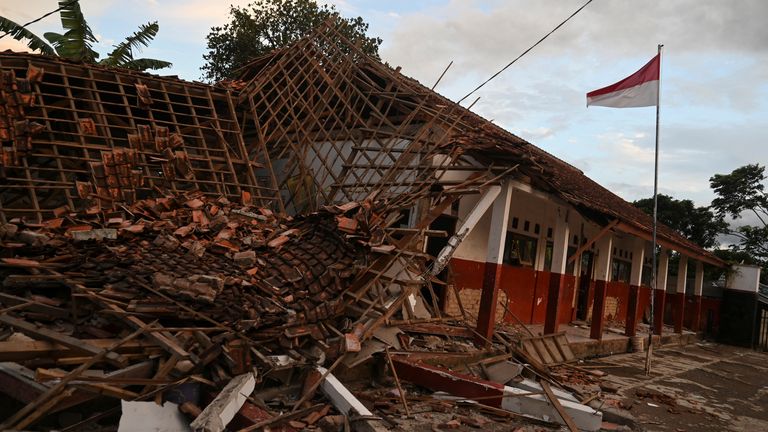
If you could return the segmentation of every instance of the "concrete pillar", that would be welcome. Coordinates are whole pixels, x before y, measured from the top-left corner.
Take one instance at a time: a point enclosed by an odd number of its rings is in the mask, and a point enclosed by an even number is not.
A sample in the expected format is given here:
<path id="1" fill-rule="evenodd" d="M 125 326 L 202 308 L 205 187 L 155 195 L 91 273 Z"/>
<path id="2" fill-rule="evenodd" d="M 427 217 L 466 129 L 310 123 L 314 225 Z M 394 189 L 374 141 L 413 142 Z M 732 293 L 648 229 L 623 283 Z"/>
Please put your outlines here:
<path id="1" fill-rule="evenodd" d="M 645 244 L 645 240 L 636 237 L 632 253 L 631 273 L 629 283 L 630 284 L 628 297 L 627 314 L 625 321 L 625 336 L 636 336 L 636 329 L 638 317 L 638 311 L 640 288 L 642 281 L 642 276 L 644 260 Z"/>
<path id="2" fill-rule="evenodd" d="M 681 253 L 679 263 L 675 297 L 675 303 L 673 312 L 674 316 L 673 324 L 675 333 L 681 334 L 683 330 L 685 303 L 685 297 L 687 278 L 687 267 L 688 257 L 682 254 Z"/>
<path id="3" fill-rule="evenodd" d="M 656 284 L 656 288 L 653 294 L 654 296 L 654 311 L 653 322 L 654 334 L 661 336 L 663 331 L 664 311 L 666 295 L 666 288 L 668 275 L 669 261 L 669 250 L 663 247 L 662 247 L 659 256 L 657 267 Z"/>
<path id="4" fill-rule="evenodd" d="M 693 299 L 693 318 L 691 328 L 692 331 L 697 332 L 701 329 L 701 312 L 702 304 L 703 282 L 704 274 L 703 263 L 697 260 L 695 270 L 694 290 Z"/>
<path id="5" fill-rule="evenodd" d="M 481 296 L 478 314 L 476 342 L 485 345 L 491 340 L 494 331 L 496 310 L 498 295 L 498 289 L 503 259 L 510 209 L 512 186 L 511 182 L 505 182 L 502 186 L 501 191 L 494 201 L 491 210 L 491 219 L 488 237 L 486 259 L 484 270 Z"/>
<path id="6" fill-rule="evenodd" d="M 568 210 L 562 207 L 558 207 L 557 210 L 556 224 L 554 228 L 553 239 L 553 252 L 550 277 L 547 300 L 544 333 L 549 334 L 557 332 L 558 326 L 558 320 L 563 293 L 562 293 L 565 282 L 564 274 L 566 269 L 568 254 L 568 246 L 570 235 L 570 229 L 568 223 Z"/>
<path id="7" fill-rule="evenodd" d="M 591 325 L 590 338 L 595 339 L 602 339 L 604 323 L 604 313 L 607 290 L 607 285 L 610 275 L 610 267 L 613 243 L 612 234 L 609 232 L 596 241 L 597 254 L 595 264 L 595 288 L 592 313 L 592 321 Z"/>

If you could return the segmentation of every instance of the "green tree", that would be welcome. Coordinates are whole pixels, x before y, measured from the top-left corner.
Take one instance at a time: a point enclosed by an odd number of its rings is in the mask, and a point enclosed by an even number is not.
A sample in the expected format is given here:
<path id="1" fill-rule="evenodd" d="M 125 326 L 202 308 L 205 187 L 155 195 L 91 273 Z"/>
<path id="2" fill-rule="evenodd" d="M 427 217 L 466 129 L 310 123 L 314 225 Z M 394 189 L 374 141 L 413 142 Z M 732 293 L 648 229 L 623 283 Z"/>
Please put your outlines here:
<path id="1" fill-rule="evenodd" d="M 339 17 L 334 5 L 318 5 L 315 0 L 257 0 L 245 7 L 230 6 L 230 22 L 222 26 L 213 27 L 207 37 L 207 45 L 208 53 L 202 56 L 206 63 L 201 67 L 203 78 L 213 82 L 228 78 L 234 78 L 236 70 L 255 58 L 269 53 L 275 49 L 284 47 L 293 43 L 332 16 Z M 378 58 L 378 49 L 382 39 L 366 36 L 369 25 L 360 17 L 343 19 L 345 25 L 340 30 L 345 37 L 358 43 L 364 52 Z"/>
<path id="2" fill-rule="evenodd" d="M 691 200 L 678 200 L 663 194 L 658 194 L 658 221 L 674 229 L 693 242 L 704 248 L 712 248 L 718 246 L 718 235 L 727 231 L 728 225 L 721 216 L 715 213 L 708 207 L 696 207 Z M 647 198 L 632 202 L 635 205 L 651 216 L 653 212 L 653 198 Z"/>
<path id="3" fill-rule="evenodd" d="M 71 60 L 87 63 L 93 63 L 136 70 L 159 69 L 170 67 L 172 63 L 165 61 L 146 58 L 134 58 L 134 52 L 140 51 L 141 46 L 148 46 L 159 31 L 159 26 L 157 22 L 151 22 L 140 26 L 138 31 L 129 36 L 122 42 L 114 46 L 114 50 L 108 54 L 106 58 L 99 61 L 99 54 L 93 48 L 93 44 L 98 42 L 96 38 L 82 13 L 78 0 L 60 0 L 59 5 L 59 12 L 64 33 L 46 32 L 42 38 L 13 21 L 5 17 L 0 17 L 0 30 L 5 32 L 17 40 L 26 40 L 29 48 L 44 54 L 57 56 Z"/>
<path id="4" fill-rule="evenodd" d="M 754 216 L 757 221 L 756 225 L 742 224 L 728 231 L 740 241 L 730 247 L 739 260 L 751 264 L 757 264 L 763 266 L 762 277 L 763 281 L 768 281 L 768 195 L 765 191 L 765 184 L 766 178 L 765 167 L 758 164 L 750 164 L 738 168 L 727 174 L 716 174 L 710 178 L 710 185 L 717 197 L 712 201 L 712 208 L 720 215 L 729 216 L 734 220 L 743 220 L 745 215 Z"/>

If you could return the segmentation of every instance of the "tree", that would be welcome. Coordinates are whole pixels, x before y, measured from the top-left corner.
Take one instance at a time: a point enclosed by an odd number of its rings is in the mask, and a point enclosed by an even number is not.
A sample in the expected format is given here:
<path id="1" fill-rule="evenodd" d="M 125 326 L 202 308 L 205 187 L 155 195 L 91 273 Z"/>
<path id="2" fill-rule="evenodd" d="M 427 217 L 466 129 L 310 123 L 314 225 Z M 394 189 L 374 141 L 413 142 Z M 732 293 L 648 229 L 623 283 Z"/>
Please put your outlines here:
<path id="1" fill-rule="evenodd" d="M 293 43 L 329 18 L 339 16 L 334 5 L 318 5 L 315 0 L 257 0 L 245 7 L 230 6 L 230 22 L 221 27 L 213 27 L 207 37 L 207 45 L 208 53 L 203 55 L 206 64 L 200 68 L 204 73 L 203 78 L 213 82 L 228 78 L 234 78 L 234 72 L 253 59 Z M 378 49 L 382 39 L 367 36 L 368 24 L 360 17 L 342 19 L 345 25 L 339 30 L 346 38 L 359 43 L 363 52 L 378 58 Z"/>
<path id="2" fill-rule="evenodd" d="M 718 235 L 727 231 L 728 226 L 723 217 L 716 214 L 708 207 L 696 207 L 691 200 L 677 200 L 668 195 L 658 194 L 658 220 L 668 226 L 674 229 L 693 242 L 704 248 L 712 248 L 718 246 Z M 653 215 L 653 198 L 647 198 L 633 202 L 634 205 L 650 215 Z"/>
<path id="3" fill-rule="evenodd" d="M 740 241 L 736 244 L 731 245 L 731 250 L 746 263 L 761 265 L 763 268 L 762 277 L 764 281 L 768 280 L 768 196 L 765 191 L 764 183 L 766 180 L 765 167 L 758 164 L 751 164 L 735 169 L 729 174 L 716 174 L 710 178 L 710 185 L 717 197 L 712 201 L 712 208 L 721 216 L 730 216 L 732 220 L 743 219 L 746 214 L 756 217 L 757 225 L 743 224 L 728 231 Z"/>
<path id="4" fill-rule="evenodd" d="M 172 66 L 170 62 L 160 60 L 144 58 L 134 58 L 134 52 L 140 50 L 142 45 L 147 47 L 159 31 L 159 26 L 157 22 L 151 22 L 140 26 L 138 31 L 129 36 L 122 42 L 114 46 L 114 50 L 105 58 L 98 62 L 99 54 L 93 48 L 93 44 L 98 42 L 96 38 L 82 13 L 78 0 L 60 0 L 59 5 L 59 12 L 64 33 L 46 32 L 42 38 L 13 21 L 5 17 L 0 17 L 0 30 L 6 32 L 17 40 L 26 40 L 28 47 L 34 51 L 39 51 L 44 54 L 57 56 L 71 60 L 87 63 L 93 63 L 136 70 L 160 69 Z"/>

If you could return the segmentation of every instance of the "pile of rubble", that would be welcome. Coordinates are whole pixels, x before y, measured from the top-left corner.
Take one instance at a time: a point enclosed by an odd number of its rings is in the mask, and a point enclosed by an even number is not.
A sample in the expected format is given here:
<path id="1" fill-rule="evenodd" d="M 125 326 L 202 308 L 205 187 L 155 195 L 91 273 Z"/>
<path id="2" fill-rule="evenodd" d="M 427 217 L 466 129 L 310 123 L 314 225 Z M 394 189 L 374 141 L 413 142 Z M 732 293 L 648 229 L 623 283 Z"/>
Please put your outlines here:
<path id="1" fill-rule="evenodd" d="M 574 416 L 582 429 L 593 430 L 600 422 L 599 412 L 584 410 L 573 397 L 521 376 L 523 371 L 508 340 L 477 346 L 473 330 L 462 320 L 431 316 L 417 321 L 399 310 L 427 304 L 416 300 L 419 290 L 370 291 L 380 297 L 377 302 L 354 291 L 376 268 L 377 258 L 397 251 L 380 229 L 382 218 L 368 202 L 333 206 L 299 218 L 281 217 L 266 209 L 252 206 L 246 193 L 239 203 L 192 193 L 139 200 L 105 210 L 97 206 L 81 213 L 59 208 L 54 219 L 37 224 L 16 219 L 0 226 L 0 362 L 0 397 L 6 402 L 0 412 L 3 429 L 70 429 L 118 424 L 120 430 L 255 430 L 265 428 L 341 430 L 344 426 L 367 431 L 402 425 L 395 415 L 413 416 L 407 404 L 465 406 L 505 420 L 523 413 L 572 426 Z M 354 392 L 364 398 L 364 404 L 337 379 L 333 372 L 352 371 L 361 364 L 376 375 L 392 375 L 403 413 L 366 390 Z M 457 414 L 452 423 L 472 424 L 470 417 Z M 407 397 L 404 380 L 419 386 Z M 432 390 L 455 395 L 447 398 Z"/>

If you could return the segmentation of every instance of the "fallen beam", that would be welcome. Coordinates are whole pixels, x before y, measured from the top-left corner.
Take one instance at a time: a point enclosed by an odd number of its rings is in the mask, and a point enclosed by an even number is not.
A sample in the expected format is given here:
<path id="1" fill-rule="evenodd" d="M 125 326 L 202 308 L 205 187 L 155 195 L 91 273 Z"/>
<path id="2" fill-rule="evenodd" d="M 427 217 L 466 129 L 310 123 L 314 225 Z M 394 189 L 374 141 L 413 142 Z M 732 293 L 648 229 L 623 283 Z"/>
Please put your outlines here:
<path id="1" fill-rule="evenodd" d="M 513 397 L 504 397 L 501 408 L 511 411 L 539 418 L 546 418 L 564 425 L 566 424 L 561 418 L 558 412 L 545 395 L 535 395 L 517 396 L 529 392 L 513 387 L 506 386 L 504 390 L 505 396 L 515 396 Z M 572 419 L 578 429 L 584 431 L 596 431 L 600 429 L 602 422 L 602 413 L 588 406 L 575 402 L 558 398 L 559 403 L 568 417 Z"/>
<path id="2" fill-rule="evenodd" d="M 216 397 L 200 414 L 190 425 L 193 430 L 204 432 L 221 432 L 234 417 L 254 390 L 256 383 L 254 373 L 246 373 L 233 378 Z"/>
<path id="3" fill-rule="evenodd" d="M 0 316 L 0 321 L 31 337 L 47 340 L 67 347 L 75 351 L 94 356 L 98 355 L 103 352 L 103 349 L 89 344 L 81 340 L 58 332 L 34 325 L 26 321 L 4 314 Z M 127 365 L 127 360 L 122 356 L 114 352 L 109 352 L 104 356 L 107 361 L 120 367 Z"/>
<path id="4" fill-rule="evenodd" d="M 46 341 L 2 341 L 0 344 L 0 362 L 5 362 L 7 361 L 16 362 L 40 358 L 45 358 L 56 359 L 83 356 L 79 352 L 60 344 Z M 149 348 L 156 350 L 160 347 L 152 342 L 143 341 L 132 341 L 125 344 L 115 351 L 121 354 L 144 353 Z M 82 342 L 101 349 L 104 349 L 115 343 L 118 339 L 81 339 Z"/>
<path id="5" fill-rule="evenodd" d="M 400 378 L 436 391 L 444 391 L 453 395 L 475 400 L 485 405 L 540 419 L 544 418 L 566 424 L 551 402 L 542 394 L 531 394 L 530 391 L 503 385 L 446 369 L 422 363 L 414 363 L 402 358 L 392 358 L 393 362 Z M 585 431 L 599 431 L 602 421 L 602 413 L 591 408 L 568 399 L 557 398 L 567 417 L 571 418 L 578 428 Z M 539 385 L 538 390 L 543 391 Z"/>
<path id="6" fill-rule="evenodd" d="M 366 432 L 383 432 L 387 430 L 360 401 L 332 374 L 325 368 L 319 366 L 315 369 L 325 378 L 320 386 L 321 390 L 331 401 L 336 408 L 343 414 L 349 416 L 352 422 L 357 417 L 361 420 L 354 429 Z"/>

